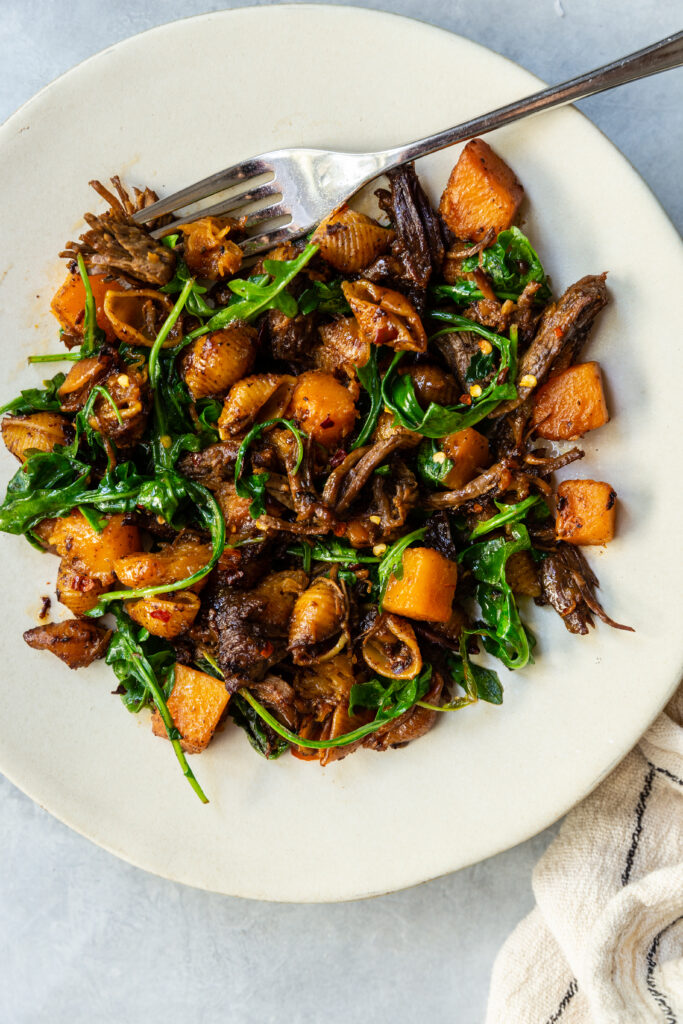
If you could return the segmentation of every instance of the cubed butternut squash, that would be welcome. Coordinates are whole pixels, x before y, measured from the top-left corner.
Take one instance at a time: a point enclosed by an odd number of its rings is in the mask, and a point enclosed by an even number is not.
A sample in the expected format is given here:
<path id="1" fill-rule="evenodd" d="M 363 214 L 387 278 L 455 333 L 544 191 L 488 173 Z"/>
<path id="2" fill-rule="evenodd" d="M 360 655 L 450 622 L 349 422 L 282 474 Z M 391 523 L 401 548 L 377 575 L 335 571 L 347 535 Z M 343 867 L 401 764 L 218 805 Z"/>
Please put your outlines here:
<path id="1" fill-rule="evenodd" d="M 440 202 L 439 211 L 448 226 L 458 238 L 479 241 L 492 229 L 496 235 L 513 224 L 524 193 L 523 187 L 507 164 L 482 139 L 474 139 L 466 145 L 452 171 Z"/>
<path id="2" fill-rule="evenodd" d="M 51 309 L 66 333 L 79 335 L 83 333 L 85 309 L 85 289 L 80 273 L 69 273 L 65 281 L 52 298 Z M 104 312 L 104 300 L 108 291 L 121 289 L 121 284 L 105 274 L 89 274 L 89 280 L 96 306 L 96 323 L 105 333 L 108 340 L 115 341 L 116 337 L 111 323 Z"/>
<path id="3" fill-rule="evenodd" d="M 109 586 L 115 581 L 114 568 L 115 560 L 139 550 L 142 545 L 138 526 L 129 521 L 130 517 L 120 514 L 110 516 L 104 529 L 99 533 L 94 529 L 79 510 L 74 510 L 67 517 L 43 520 L 34 530 L 43 542 L 55 550 L 61 556 L 69 560 L 73 568 L 96 579 L 105 586 Z"/>
<path id="4" fill-rule="evenodd" d="M 599 428 L 608 422 L 609 416 L 603 388 L 600 366 L 596 361 L 573 365 L 549 379 L 536 393 L 531 423 L 535 426 L 537 436 L 551 440 L 572 440 L 578 438 L 588 431 Z"/>
<path id="5" fill-rule="evenodd" d="M 610 484 L 589 479 L 563 481 L 558 487 L 557 500 L 556 536 L 560 540 L 577 545 L 600 545 L 608 543 L 614 538 L 616 511 L 616 493 Z"/>
<path id="6" fill-rule="evenodd" d="M 312 370 L 299 375 L 293 392 L 291 406 L 292 414 L 304 432 L 314 440 L 328 447 L 337 445 L 352 431 L 357 414 L 355 403 L 350 391 L 331 374 L 323 371 Z"/>
<path id="7" fill-rule="evenodd" d="M 175 667 L 175 682 L 167 704 L 174 723 L 181 736 L 181 745 L 187 753 L 198 753 L 204 750 L 210 741 L 229 701 L 229 695 L 222 681 L 190 667 L 177 663 Z M 155 735 L 167 738 L 166 728 L 159 713 L 155 710 L 152 717 L 152 727 Z"/>
<path id="8" fill-rule="evenodd" d="M 453 462 L 453 466 L 443 480 L 443 484 L 452 489 L 457 489 L 464 486 L 477 475 L 478 470 L 486 468 L 490 465 L 490 452 L 487 438 L 473 428 L 466 428 L 442 438 L 441 448 L 448 459 Z"/>
<path id="9" fill-rule="evenodd" d="M 390 578 L 383 603 L 384 610 L 404 617 L 425 621 L 448 622 L 451 617 L 453 599 L 457 583 L 457 565 L 434 549 L 414 547 L 404 551 L 402 563 L 403 573 L 400 580 L 394 576 Z"/>

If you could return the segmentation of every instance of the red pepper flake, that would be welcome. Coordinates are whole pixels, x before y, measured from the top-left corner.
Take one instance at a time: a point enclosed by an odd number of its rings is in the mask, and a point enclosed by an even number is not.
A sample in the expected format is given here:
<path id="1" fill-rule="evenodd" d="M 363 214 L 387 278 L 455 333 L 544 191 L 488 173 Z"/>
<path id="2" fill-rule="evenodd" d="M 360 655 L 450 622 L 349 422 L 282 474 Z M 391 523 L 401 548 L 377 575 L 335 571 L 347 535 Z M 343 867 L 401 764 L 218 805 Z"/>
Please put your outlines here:
<path id="1" fill-rule="evenodd" d="M 563 336 L 563 331 L 561 327 L 556 327 L 555 326 L 554 331 L 555 336 L 559 339 Z"/>
<path id="2" fill-rule="evenodd" d="M 471 406 L 472 402 L 472 397 L 468 394 L 462 394 L 459 399 L 460 404 L 465 404 L 463 405 Z"/>
<path id="3" fill-rule="evenodd" d="M 51 607 L 51 600 L 49 596 L 43 596 L 41 609 L 38 616 L 39 620 L 43 620 L 47 617 Z"/>
<path id="4" fill-rule="evenodd" d="M 320 429 L 326 429 L 330 427 L 334 426 L 334 421 L 329 414 L 328 414 L 323 422 L 320 423 Z"/>
<path id="5" fill-rule="evenodd" d="M 259 652 L 260 656 L 264 658 L 268 657 L 272 654 L 273 650 L 273 645 L 269 643 L 266 643 L 263 648 Z"/>
<path id="6" fill-rule="evenodd" d="M 171 616 L 171 612 L 167 610 L 158 608 L 160 609 L 154 609 L 150 611 L 150 617 L 166 623 L 170 620 Z"/>
<path id="7" fill-rule="evenodd" d="M 346 457 L 347 453 L 343 448 L 339 448 L 332 456 L 330 459 L 330 468 L 333 469 L 340 465 Z"/>

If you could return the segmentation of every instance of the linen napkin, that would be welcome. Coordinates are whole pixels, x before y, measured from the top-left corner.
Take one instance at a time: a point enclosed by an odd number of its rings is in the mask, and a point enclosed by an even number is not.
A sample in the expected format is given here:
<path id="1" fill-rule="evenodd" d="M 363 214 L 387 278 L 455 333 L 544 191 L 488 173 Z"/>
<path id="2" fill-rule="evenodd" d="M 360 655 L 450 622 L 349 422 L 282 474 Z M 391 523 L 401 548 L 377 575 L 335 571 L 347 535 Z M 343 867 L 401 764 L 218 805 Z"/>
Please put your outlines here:
<path id="1" fill-rule="evenodd" d="M 667 1024 L 683 1024 L 683 685 L 659 718 L 616 770 L 587 798 L 568 814 L 559 833 L 532 873 L 536 907 L 512 933 L 500 951 L 493 969 L 486 1024 Z"/>

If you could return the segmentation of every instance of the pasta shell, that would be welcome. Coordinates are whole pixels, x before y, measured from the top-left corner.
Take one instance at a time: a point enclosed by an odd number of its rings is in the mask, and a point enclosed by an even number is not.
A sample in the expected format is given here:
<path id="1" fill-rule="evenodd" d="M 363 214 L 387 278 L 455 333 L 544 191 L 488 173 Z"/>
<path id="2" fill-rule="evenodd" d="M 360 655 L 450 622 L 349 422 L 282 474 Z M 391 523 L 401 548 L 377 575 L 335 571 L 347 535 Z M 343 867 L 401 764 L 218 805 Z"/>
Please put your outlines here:
<path id="1" fill-rule="evenodd" d="M 149 289 L 108 291 L 104 297 L 103 306 L 104 312 L 111 324 L 114 332 L 119 340 L 134 346 L 152 347 L 161 326 L 173 307 L 171 300 L 158 291 Z M 178 343 L 182 335 L 182 319 L 180 317 L 165 339 L 163 347 L 172 347 Z"/>
<path id="2" fill-rule="evenodd" d="M 184 361 L 184 377 L 191 395 L 195 401 L 204 397 L 225 395 L 230 387 L 246 375 L 252 368 L 256 353 L 257 331 L 243 322 L 236 321 L 223 330 L 213 332 L 196 339 Z"/>
<path id="3" fill-rule="evenodd" d="M 9 451 L 23 463 L 28 457 L 27 453 L 33 450 L 44 452 L 51 452 L 56 444 L 67 445 L 74 434 L 70 422 L 64 417 L 56 413 L 46 411 L 24 416 L 4 416 L 0 427 L 5 444 Z"/>
<path id="4" fill-rule="evenodd" d="M 301 570 L 286 570 L 270 574 L 250 592 L 253 596 L 263 603 L 262 619 L 278 630 L 286 630 L 290 621 L 296 601 L 308 586 L 308 575 Z"/>
<path id="5" fill-rule="evenodd" d="M 289 404 L 296 378 L 289 375 L 261 374 L 244 378 L 233 385 L 225 401 L 218 423 L 219 435 L 223 441 L 244 434 L 255 422 L 281 417 Z"/>
<path id="6" fill-rule="evenodd" d="M 352 379 L 356 378 L 355 367 L 366 366 L 371 354 L 370 342 L 360 334 L 355 317 L 346 317 L 320 327 L 319 332 L 322 344 L 316 347 L 312 354 L 315 365 L 320 369 L 333 373 L 342 372 Z"/>
<path id="7" fill-rule="evenodd" d="M 124 373 L 117 369 L 111 371 L 105 380 L 104 385 L 119 414 L 114 411 L 110 401 L 101 395 L 97 398 L 93 410 L 92 425 L 102 434 L 121 448 L 128 448 L 133 446 L 139 441 L 146 427 L 148 414 L 151 402 L 149 389 L 145 377 L 128 367 Z"/>
<path id="8" fill-rule="evenodd" d="M 97 604 L 100 596 L 106 589 L 103 583 L 74 566 L 69 559 L 63 558 L 60 563 L 56 584 L 56 593 L 58 601 L 67 607 L 75 615 L 80 616 L 84 615 Z"/>
<path id="9" fill-rule="evenodd" d="M 342 273 L 358 273 L 371 263 L 389 246 L 395 236 L 393 231 L 382 227 L 370 217 L 350 209 L 346 205 L 323 220 L 310 240 L 319 246 L 320 254 L 326 262 Z"/>
<path id="10" fill-rule="evenodd" d="M 315 706 L 325 705 L 333 706 L 343 702 L 347 707 L 351 688 L 354 683 L 354 673 L 351 653 L 346 649 L 322 665 L 313 665 L 302 668 L 297 674 L 295 681 L 295 689 L 299 698 L 304 701 L 309 701 Z"/>
<path id="11" fill-rule="evenodd" d="M 294 663 L 300 665 L 307 665 L 329 659 L 333 650 L 336 655 L 338 648 L 337 644 L 327 645 L 327 649 L 321 651 L 319 645 L 335 637 L 339 637 L 338 643 L 347 638 L 348 603 L 345 594 L 337 584 L 328 578 L 320 577 L 297 600 L 293 609 L 289 627 L 289 645 Z"/>
<path id="12" fill-rule="evenodd" d="M 174 594 L 163 594 L 125 602 L 126 612 L 132 619 L 152 634 L 167 639 L 175 637 L 186 631 L 192 624 L 200 609 L 200 599 L 190 591 L 181 591 Z"/>
<path id="13" fill-rule="evenodd" d="M 363 640 L 362 647 L 363 658 L 370 669 L 378 674 L 387 678 L 400 679 L 411 679 L 418 675 L 422 667 L 422 658 L 413 628 L 407 620 L 389 613 L 379 615 Z"/>
<path id="14" fill-rule="evenodd" d="M 387 345 L 398 351 L 425 352 L 427 345 L 427 337 L 421 321 L 412 303 L 400 293 L 365 280 L 359 280 L 353 282 L 345 281 L 342 285 L 342 290 L 356 318 L 361 335 L 370 343 L 376 345 Z"/>
<path id="15" fill-rule="evenodd" d="M 206 217 L 178 227 L 184 237 L 184 257 L 188 267 L 194 274 L 213 280 L 234 274 L 240 268 L 242 260 L 242 251 L 228 236 L 235 227 L 236 221 L 226 217 Z"/>
<path id="16" fill-rule="evenodd" d="M 65 411 L 72 412 L 80 410 L 85 403 L 94 385 L 103 382 L 111 367 L 111 359 L 107 357 L 89 357 L 75 362 L 67 375 L 58 392 L 62 407 Z"/>

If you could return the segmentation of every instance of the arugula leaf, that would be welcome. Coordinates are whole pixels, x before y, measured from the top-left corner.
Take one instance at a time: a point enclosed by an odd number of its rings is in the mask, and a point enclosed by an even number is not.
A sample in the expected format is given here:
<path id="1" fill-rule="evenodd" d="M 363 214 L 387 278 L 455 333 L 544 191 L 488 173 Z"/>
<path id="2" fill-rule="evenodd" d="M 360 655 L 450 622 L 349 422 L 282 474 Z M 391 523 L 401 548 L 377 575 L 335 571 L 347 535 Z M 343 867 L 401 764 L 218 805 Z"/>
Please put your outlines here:
<path id="1" fill-rule="evenodd" d="M 261 435 L 266 428 L 279 424 L 288 429 L 294 436 L 297 442 L 297 458 L 293 471 L 297 473 L 303 458 L 303 440 L 305 436 L 292 421 L 281 418 L 276 418 L 257 424 L 248 432 L 241 444 L 237 456 L 234 475 L 236 491 L 239 497 L 252 499 L 249 511 L 251 518 L 256 519 L 265 513 L 265 502 L 266 484 L 270 475 L 266 472 L 243 475 L 242 470 L 245 457 L 250 444 Z"/>
<path id="2" fill-rule="evenodd" d="M 481 267 L 491 280 L 496 294 L 505 292 L 505 297 L 513 296 L 518 297 L 529 282 L 539 282 L 542 286 L 537 295 L 537 301 L 546 301 L 551 297 L 546 275 L 537 253 L 528 239 L 519 228 L 513 227 L 498 234 L 496 242 L 481 253 Z M 465 260 L 462 265 L 463 272 L 472 272 L 479 265 L 479 256 L 475 255 Z"/>
<path id="3" fill-rule="evenodd" d="M 50 362 L 79 361 L 82 357 L 79 351 L 53 353 L 51 354 L 29 356 L 27 360 L 29 364 L 46 363 Z"/>
<path id="4" fill-rule="evenodd" d="M 251 745 L 259 754 L 269 760 L 274 760 L 280 757 L 290 746 L 289 741 L 280 736 L 266 724 L 251 705 L 244 698 L 241 694 L 237 693 L 231 698 L 228 708 L 228 713 L 238 727 L 244 730 Z"/>
<path id="5" fill-rule="evenodd" d="M 52 378 L 43 382 L 44 388 L 34 388 L 22 390 L 18 397 L 0 407 L 0 414 L 11 413 L 23 415 L 38 411 L 52 411 L 59 412 L 61 408 L 61 402 L 57 393 L 66 378 L 65 373 L 59 373 Z"/>
<path id="6" fill-rule="evenodd" d="M 166 294 L 175 294 L 182 292 L 184 285 L 190 280 L 194 281 L 186 299 L 185 308 L 187 312 L 201 319 L 213 316 L 216 311 L 215 307 L 209 305 L 203 297 L 209 289 L 197 283 L 184 260 L 178 259 L 174 276 L 166 285 L 161 287 L 159 291 Z M 170 248 L 175 248 L 166 243 L 166 238 L 173 237 L 177 240 L 179 236 L 167 236 L 162 241 Z"/>
<path id="7" fill-rule="evenodd" d="M 494 500 L 494 503 L 499 510 L 499 514 L 478 523 L 470 534 L 470 540 L 474 540 L 483 535 L 508 523 L 518 522 L 524 519 L 532 508 L 544 509 L 547 516 L 549 512 L 545 499 L 538 495 L 533 495 L 516 504 L 505 504 Z"/>
<path id="8" fill-rule="evenodd" d="M 318 250 L 318 245 L 308 244 L 298 257 L 292 260 L 279 261 L 269 260 L 264 261 L 264 277 L 257 280 L 232 279 L 228 286 L 239 299 L 219 310 L 205 323 L 183 339 L 183 345 L 208 332 L 220 329 L 236 319 L 251 320 L 270 308 L 281 308 L 287 316 L 295 315 L 298 307 L 294 298 L 288 295 L 289 302 L 280 298 L 285 288 L 298 274 Z"/>
<path id="9" fill-rule="evenodd" d="M 409 680 L 390 679 L 383 677 L 376 677 L 366 682 L 355 684 L 351 687 L 348 709 L 350 717 L 354 716 L 361 707 L 377 710 L 376 719 L 384 716 L 395 717 L 410 709 L 429 689 L 432 673 L 432 665 L 427 665 L 420 674 Z"/>
<path id="10" fill-rule="evenodd" d="M 300 544 L 287 549 L 287 553 L 296 557 L 300 557 L 305 560 L 308 555 L 309 560 L 352 565 L 364 563 L 371 564 L 379 564 L 381 560 L 379 556 L 363 555 L 348 544 L 344 543 L 336 538 L 328 540 L 304 541 Z"/>
<path id="11" fill-rule="evenodd" d="M 435 311 L 431 315 L 450 324 L 448 328 L 437 333 L 434 337 L 455 331 L 471 331 L 485 337 L 501 353 L 498 374 L 483 388 L 480 396 L 472 400 L 471 405 L 461 403 L 451 406 L 444 406 L 431 402 L 425 412 L 419 403 L 410 374 L 398 375 L 397 370 L 404 353 L 396 352 L 382 383 L 382 401 L 394 413 L 395 419 L 405 427 L 430 438 L 438 438 L 476 424 L 493 411 L 501 401 L 516 398 L 517 392 L 514 382 L 517 365 L 517 333 L 515 328 L 511 329 L 510 338 L 504 338 L 457 314 Z M 498 383 L 502 375 L 504 383 Z"/>
<path id="12" fill-rule="evenodd" d="M 316 310 L 331 315 L 350 315 L 351 309 L 341 289 L 342 277 L 334 279 L 328 283 L 320 281 L 313 281 L 301 294 L 298 299 L 298 309 L 301 314 L 307 315 Z"/>
<path id="13" fill-rule="evenodd" d="M 371 346 L 370 358 L 364 367 L 355 366 L 357 379 L 370 397 L 370 409 L 358 436 L 351 446 L 351 451 L 367 443 L 375 428 L 382 409 L 382 392 L 381 381 L 377 365 L 377 346 Z"/>
<path id="14" fill-rule="evenodd" d="M 472 545 L 459 554 L 459 560 L 468 567 L 478 582 L 475 595 L 481 609 L 483 624 L 465 632 L 480 636 L 486 650 L 496 656 L 510 669 L 521 669 L 530 661 L 532 640 L 521 622 L 513 592 L 506 578 L 505 568 L 508 559 L 514 553 L 532 548 L 527 528 L 519 523 L 513 523 L 510 527 L 511 540 L 501 537 Z"/>
<path id="15" fill-rule="evenodd" d="M 110 603 L 119 599 L 132 600 L 185 589 L 207 576 L 215 566 L 226 545 L 226 526 L 221 509 L 213 494 L 204 486 L 189 480 L 170 469 L 154 480 L 143 483 L 137 494 L 137 506 L 162 515 L 173 525 L 172 521 L 178 506 L 177 502 L 181 496 L 194 505 L 193 516 L 210 535 L 212 543 L 212 555 L 206 565 L 181 581 L 145 587 L 136 590 L 110 591 L 101 595 L 96 606 L 87 613 L 91 618 L 102 615 Z"/>
<path id="16" fill-rule="evenodd" d="M 190 295 L 195 285 L 194 277 L 188 277 L 182 286 L 179 296 L 163 324 L 152 346 L 149 357 L 149 379 L 153 387 L 157 386 L 160 377 L 159 360 L 160 353 L 166 339 L 181 314 Z"/>
<path id="17" fill-rule="evenodd" d="M 131 620 L 123 611 L 121 604 L 117 603 L 110 609 L 116 620 L 116 629 L 113 633 L 105 659 L 106 664 L 111 666 L 126 691 L 124 702 L 130 710 L 138 710 L 146 703 L 153 703 L 161 717 L 184 776 L 204 804 L 208 800 L 188 763 L 180 742 L 180 735 L 167 706 L 166 700 L 173 688 L 175 655 L 160 648 L 156 642 L 149 652 L 144 645 L 149 635 L 146 630 L 136 630 Z"/>
<path id="18" fill-rule="evenodd" d="M 469 659 L 466 650 L 459 657 L 453 654 L 447 655 L 447 663 L 454 682 L 462 687 L 468 694 L 475 693 L 477 698 L 486 702 L 498 705 L 503 703 L 503 688 L 497 673 L 490 669 L 474 663 Z"/>
<path id="19" fill-rule="evenodd" d="M 454 467 L 453 461 L 447 458 L 444 453 L 439 447 L 435 439 L 430 439 L 422 442 L 417 452 L 416 463 L 418 474 L 424 481 L 433 487 L 440 486 L 445 486 L 445 479 Z"/>
<path id="20" fill-rule="evenodd" d="M 446 712 L 461 710 L 481 700 L 498 705 L 503 702 L 503 688 L 496 672 L 474 663 L 469 658 L 466 645 L 467 632 L 463 631 L 459 641 L 459 654 L 450 653 L 446 657 L 446 663 L 454 683 L 465 691 L 465 696 L 457 696 L 447 704 L 437 705 L 422 701 L 418 701 L 419 706 L 433 711 Z"/>
<path id="21" fill-rule="evenodd" d="M 390 546 L 382 558 L 378 567 L 378 578 L 379 584 L 377 605 L 381 612 L 382 604 L 390 580 L 392 576 L 399 580 L 403 577 L 403 553 L 414 541 L 423 539 L 427 531 L 427 526 L 416 530 L 399 539 Z"/>
<path id="22" fill-rule="evenodd" d="M 472 357 L 469 362 L 465 377 L 466 384 L 470 385 L 485 379 L 493 371 L 494 353 L 495 349 L 488 353 L 484 353 L 479 350 Z"/>
<path id="23" fill-rule="evenodd" d="M 80 357 L 84 358 L 92 355 L 100 350 L 105 340 L 105 333 L 97 326 L 96 313 L 96 305 L 82 254 L 78 252 L 77 257 L 78 268 L 85 290 L 85 312 L 83 336 L 83 340 L 80 351 Z"/>
<path id="24" fill-rule="evenodd" d="M 372 721 L 350 732 L 329 740 L 314 740 L 306 739 L 292 732 L 285 727 L 260 704 L 247 689 L 241 688 L 238 692 L 250 705 L 254 710 L 274 731 L 294 745 L 314 749 L 325 749 L 345 746 L 363 738 L 387 723 L 398 717 L 415 705 L 416 701 L 428 691 L 432 668 L 428 665 L 420 676 L 408 681 L 387 680 L 388 685 L 386 689 L 378 682 L 382 695 L 377 690 L 377 713 Z"/>
<path id="25" fill-rule="evenodd" d="M 481 257 L 477 254 L 462 260 L 462 273 L 473 273 L 479 266 L 488 275 L 497 298 L 501 301 L 516 301 L 528 283 L 538 281 L 542 286 L 536 294 L 536 302 L 546 302 L 551 295 L 545 272 L 538 256 L 527 237 L 516 226 L 500 233 L 495 243 L 482 251 Z M 450 284 L 435 285 L 430 291 L 432 297 L 449 299 L 457 305 L 466 305 L 485 297 L 474 280 L 463 277 Z"/>

